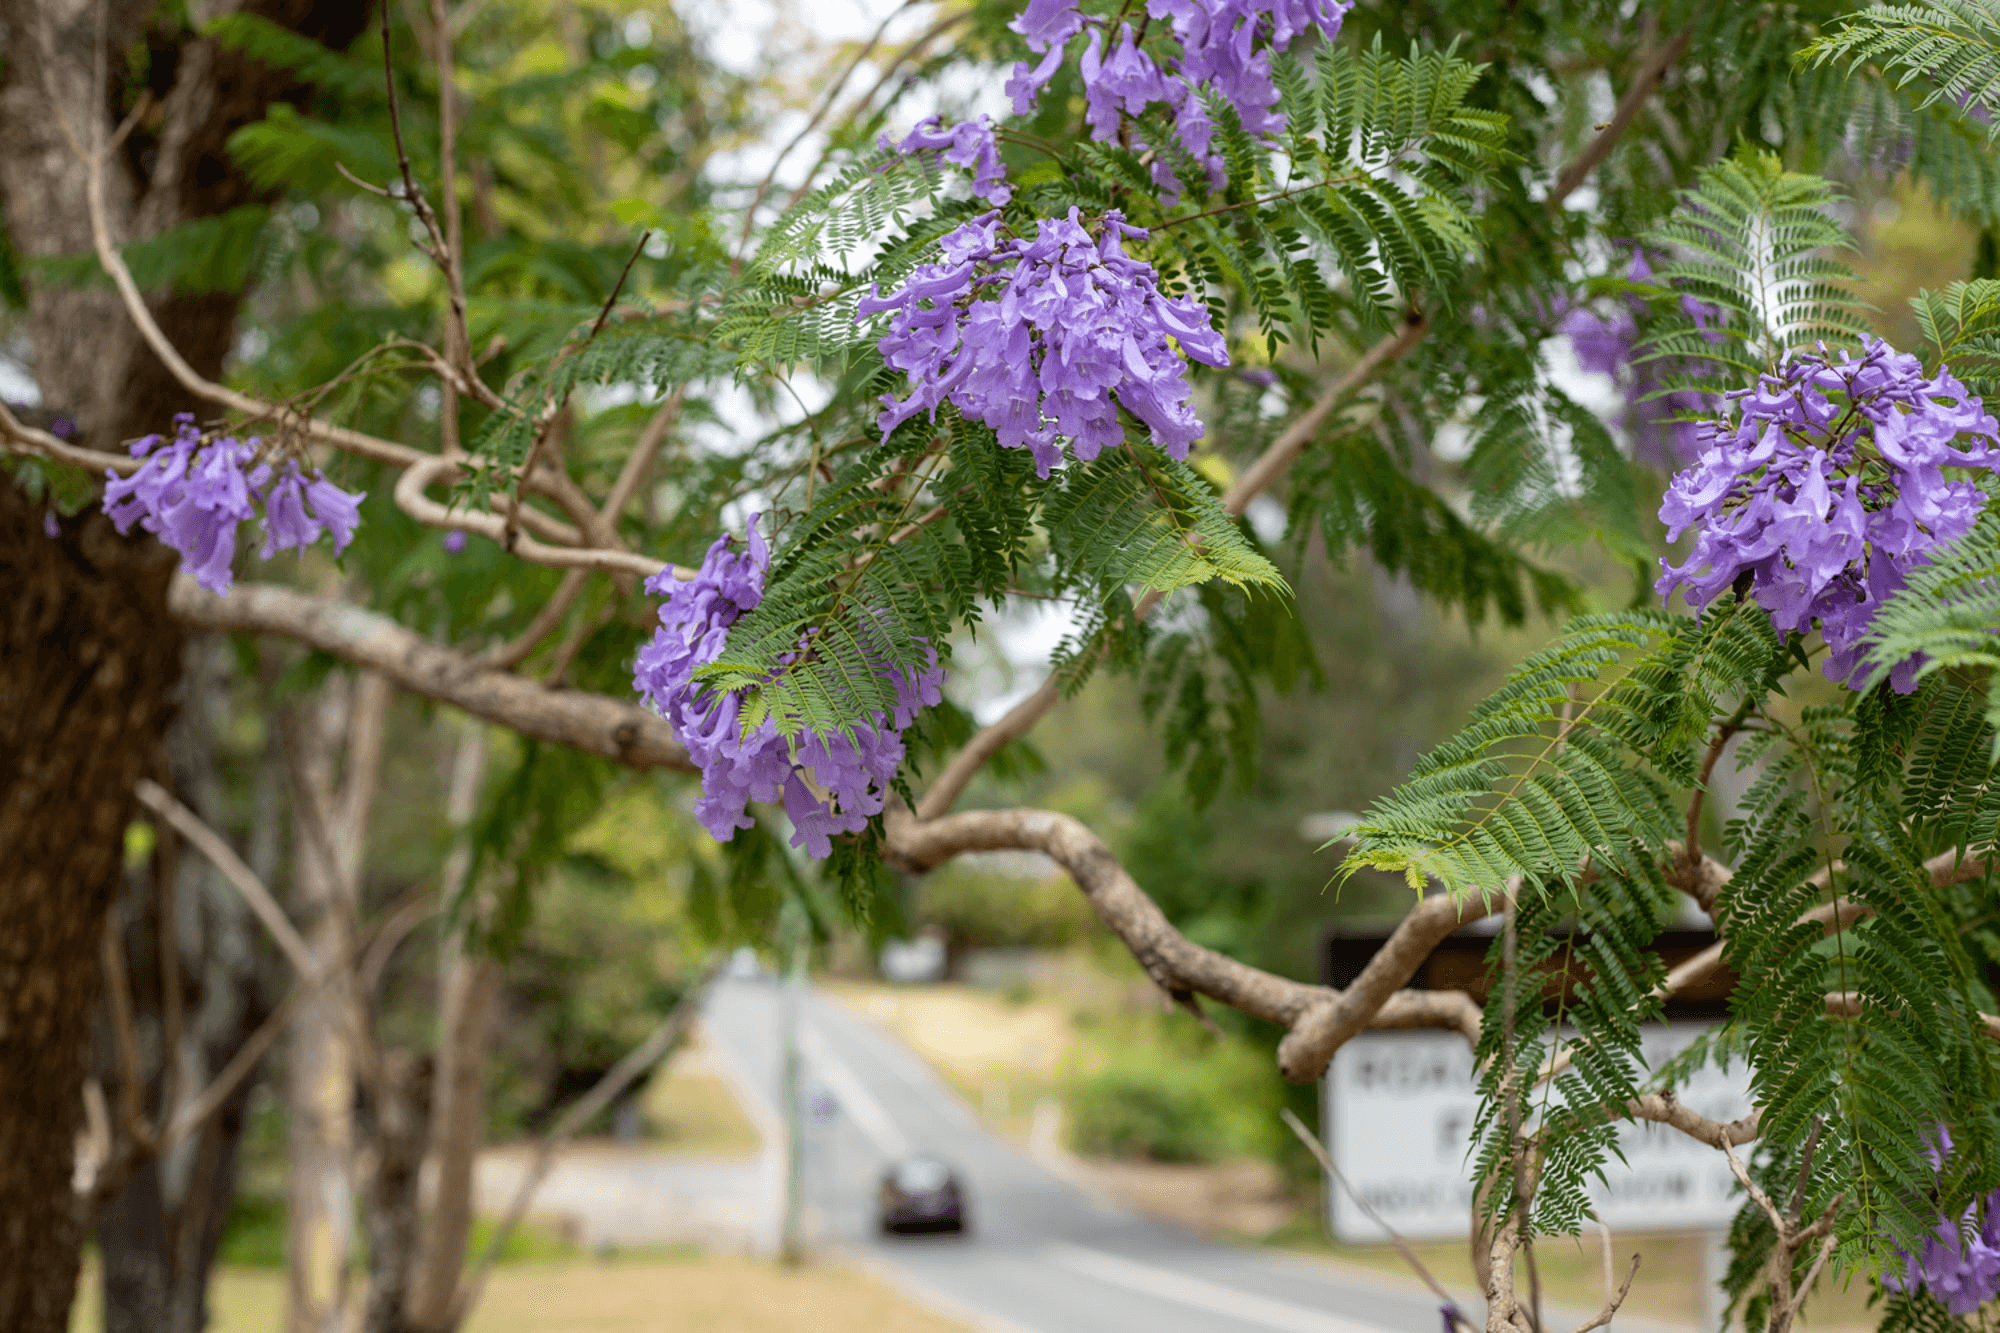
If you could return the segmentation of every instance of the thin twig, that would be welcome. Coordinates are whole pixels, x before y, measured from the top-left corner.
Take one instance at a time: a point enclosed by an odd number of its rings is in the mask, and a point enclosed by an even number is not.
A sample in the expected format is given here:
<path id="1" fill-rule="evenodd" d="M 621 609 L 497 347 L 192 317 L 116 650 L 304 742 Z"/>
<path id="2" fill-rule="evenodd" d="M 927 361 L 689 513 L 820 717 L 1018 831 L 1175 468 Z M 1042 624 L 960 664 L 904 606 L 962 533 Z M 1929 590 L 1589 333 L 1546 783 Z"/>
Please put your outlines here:
<path id="1" fill-rule="evenodd" d="M 260 879 L 226 842 L 170 793 L 149 779 L 141 779 L 134 788 L 140 803 L 164 819 L 223 875 L 265 926 L 296 973 L 303 977 L 317 970 L 318 962 L 312 950 Z"/>
<path id="2" fill-rule="evenodd" d="M 783 162 L 796 147 L 818 127 L 853 74 L 881 42 L 888 28 L 902 13 L 923 0 L 905 0 L 904 4 L 891 11 L 861 48 L 856 52 L 836 79 L 828 87 L 818 107 L 794 137 L 781 148 L 756 190 L 746 211 L 738 240 L 736 265 L 741 265 L 758 210 L 768 193 Z"/>
<path id="3" fill-rule="evenodd" d="M 457 1328 L 479 1300 L 491 1270 L 524 1215 L 563 1145 L 676 1045 L 695 1016 L 708 989 L 720 970 L 720 959 L 711 959 L 677 1002 L 672 1012 L 642 1041 L 563 1114 L 543 1138 L 527 1172 L 477 1262 L 453 1299 L 446 1327 Z"/>
<path id="4" fill-rule="evenodd" d="M 574 388 L 573 379 L 557 401 L 549 404 L 544 411 L 541 423 L 519 470 L 521 482 L 534 473 L 545 445 Z M 575 350 L 589 346 L 603 329 L 618 298 L 651 233 L 650 229 L 642 232 L 605 301 L 585 336 Z M 501 538 L 503 548 L 511 553 L 515 547 L 519 533 L 522 485 L 518 483 L 510 493 L 508 511 Z"/>
<path id="5" fill-rule="evenodd" d="M 1426 1267 L 1406 1241 L 1348 1181 L 1319 1137 L 1310 1131 L 1290 1108 L 1282 1108 L 1281 1119 L 1320 1164 L 1349 1195 L 1371 1220 L 1385 1232 L 1392 1246 L 1443 1304 L 1445 1314 L 1456 1325 L 1472 1330 L 1477 1328 L 1460 1310 L 1451 1294 Z"/>

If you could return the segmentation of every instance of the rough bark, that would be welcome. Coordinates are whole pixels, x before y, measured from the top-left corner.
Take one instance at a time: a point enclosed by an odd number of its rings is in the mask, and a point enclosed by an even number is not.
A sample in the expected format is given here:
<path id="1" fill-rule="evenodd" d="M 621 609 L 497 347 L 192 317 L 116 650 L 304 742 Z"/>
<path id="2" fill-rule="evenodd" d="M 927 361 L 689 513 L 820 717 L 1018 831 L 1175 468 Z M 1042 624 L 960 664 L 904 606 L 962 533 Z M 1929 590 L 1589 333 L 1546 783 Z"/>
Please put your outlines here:
<path id="1" fill-rule="evenodd" d="M 0 937 L 0 1153 L 0 1327 L 19 1333 L 63 1333 L 75 1285 L 83 1220 L 73 1201 L 70 1178 L 86 1060 L 101 986 L 101 946 L 107 910 L 122 880 L 123 831 L 133 815 L 132 785 L 156 761 L 181 660 L 180 636 L 164 607 L 173 557 L 153 542 L 122 540 L 99 514 L 64 525 L 53 540 L 42 531 L 42 512 L 10 477 L 0 480 L 0 687 Z"/>
<path id="2" fill-rule="evenodd" d="M 290 78 L 160 22 L 151 0 L 0 0 L 0 200 L 14 247 L 29 258 L 89 251 L 91 244 L 82 166 L 63 130 L 83 139 L 105 132 L 136 94 L 124 54 L 143 40 L 151 55 L 143 63 L 160 111 L 133 135 L 108 173 L 106 199 L 121 237 L 136 237 L 252 202 L 251 190 L 226 157 L 226 139 L 279 98 L 303 95 Z M 7 938 L 60 950 L 77 931 L 89 937 L 89 955 L 65 971 L 61 1034 L 80 1043 L 65 1059 L 80 1069 L 100 992 L 96 943 L 122 854 L 121 832 L 138 769 L 126 755 L 157 751 L 168 709 L 150 695 L 158 672 L 136 667 L 178 652 L 179 630 L 164 611 L 164 581 L 173 557 L 146 537 L 122 544 L 99 522 L 65 576 L 72 609 L 62 617 L 67 640 L 37 644 L 55 660 L 122 662 L 134 685 L 108 749 L 83 746 L 73 758 L 22 747 L 82 744 L 20 715 L 19 700 L 8 700 L 0 771 L 70 767 L 66 847 L 77 863 L 66 869 L 52 860 L 37 872 L 78 888 L 65 896 L 73 917 L 51 931 L 23 931 L 11 912 L 32 868 L 9 856 Z M 130 1197 L 111 1200 L 103 1235 L 109 1326 L 177 1330 L 201 1325 L 207 1276 L 232 1194 L 241 1097 L 168 1158 L 129 1177 Z M 139 340 L 113 292 L 50 287 L 31 280 L 27 322 L 44 409 L 75 421 L 79 443 L 101 448 L 154 429 L 193 404 Z M 34 1254 L 0 1242 L 0 1328 L 52 1327 L 71 1299 L 80 1229 L 65 1187 L 28 1200 L 0 1191 L 6 1227 L 36 1237 Z M 197 967 L 185 978 L 202 996 L 189 1008 L 182 1051 L 194 1079 L 213 1067 L 252 998 L 242 969 L 218 955 L 213 972 Z M 235 332 L 236 294 L 160 295 L 154 315 L 193 365 L 217 375 Z M 350 42 L 366 20 L 367 6 L 326 0 L 258 0 L 254 12 L 334 45 Z M 53 1134 L 72 1123 L 78 1096 L 71 1074 L 29 1081 L 62 1105 L 45 1118 L 11 1096 L 0 1143 L 29 1119 Z M 40 508 L 8 504 L 0 538 L 10 549 L 42 540 Z M 182 925 L 223 928 L 212 907 L 182 893 Z M 10 639 L 0 674 L 32 680 L 37 665 Z M 34 807 L 34 783 L 12 781 L 0 800 Z M 36 598 L 3 609 L 10 632 L 33 618 Z M 125 608 L 93 630 L 79 623 L 87 609 Z M 34 1066 L 8 1056 L 0 1087 Z M 93 75 L 101 30 L 109 50 L 102 83 Z M 43 1165 L 68 1173 L 68 1149 Z M 80 681 L 75 697 L 96 700 L 97 692 Z M 121 646 L 109 638 L 114 626 L 132 637 Z M 108 828 L 101 846 L 83 833 Z M 10 1165 L 34 1157 L 9 1151 Z"/>

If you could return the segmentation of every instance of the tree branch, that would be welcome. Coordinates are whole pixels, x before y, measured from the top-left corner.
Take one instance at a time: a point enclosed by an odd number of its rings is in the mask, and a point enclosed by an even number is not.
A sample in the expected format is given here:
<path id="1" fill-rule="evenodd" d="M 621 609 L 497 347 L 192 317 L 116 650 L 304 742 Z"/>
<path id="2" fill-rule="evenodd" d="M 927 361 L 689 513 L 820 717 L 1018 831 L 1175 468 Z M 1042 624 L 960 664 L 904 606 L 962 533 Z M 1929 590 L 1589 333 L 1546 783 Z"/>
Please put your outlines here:
<path id="1" fill-rule="evenodd" d="M 446 703 L 537 740 L 570 746 L 638 769 L 696 770 L 666 720 L 640 706 L 589 693 L 551 690 L 513 674 L 482 666 L 464 654 L 436 645 L 387 617 L 356 606 L 269 584 L 240 584 L 225 598 L 209 593 L 184 574 L 177 574 L 169 594 L 169 610 L 185 624 L 218 632 L 279 634 L 380 673 L 404 691 Z"/>
<path id="2" fill-rule="evenodd" d="M 1441 941 L 1463 926 L 1500 910 L 1519 890 L 1518 880 L 1510 881 L 1504 894 L 1494 899 L 1468 897 L 1462 904 L 1444 893 L 1423 899 L 1406 915 L 1348 988 L 1336 999 L 1317 1005 L 1300 1016 L 1278 1048 L 1279 1066 L 1287 1078 L 1300 1082 L 1318 1079 L 1339 1047 L 1368 1025 L 1380 1006 L 1405 986 Z"/>
<path id="3" fill-rule="evenodd" d="M 1277 976 L 1196 944 L 1177 930 L 1094 832 L 1072 817 L 1052 811 L 1018 809 L 965 812 L 922 823 L 893 812 L 887 823 L 887 859 L 904 869 L 923 872 L 968 851 L 1014 849 L 1042 851 L 1069 873 L 1104 924 L 1118 936 L 1153 981 L 1175 1002 L 1185 1004 L 1199 994 L 1291 1029 L 1305 1014 L 1340 1000 L 1341 991 Z M 1357 1028 L 1443 1028 L 1477 1036 L 1479 1009 L 1462 991 L 1401 991 L 1384 996 Z M 1316 1077 L 1319 1070 L 1306 1072 L 1286 1067 L 1288 1078 Z"/>
<path id="4" fill-rule="evenodd" d="M 296 973 L 302 977 L 311 975 L 318 966 L 311 949 L 259 878 L 225 841 L 171 794 L 150 779 L 140 779 L 134 790 L 140 803 L 166 821 L 228 880 L 269 932 Z"/>
<path id="5" fill-rule="evenodd" d="M 1648 99 L 1668 70 L 1688 49 L 1693 33 L 1691 28 L 1679 33 L 1662 46 L 1646 55 L 1614 112 L 1612 118 L 1558 178 L 1549 196 L 1549 208 L 1558 208 L 1609 155 L 1616 144 L 1640 113 Z"/>

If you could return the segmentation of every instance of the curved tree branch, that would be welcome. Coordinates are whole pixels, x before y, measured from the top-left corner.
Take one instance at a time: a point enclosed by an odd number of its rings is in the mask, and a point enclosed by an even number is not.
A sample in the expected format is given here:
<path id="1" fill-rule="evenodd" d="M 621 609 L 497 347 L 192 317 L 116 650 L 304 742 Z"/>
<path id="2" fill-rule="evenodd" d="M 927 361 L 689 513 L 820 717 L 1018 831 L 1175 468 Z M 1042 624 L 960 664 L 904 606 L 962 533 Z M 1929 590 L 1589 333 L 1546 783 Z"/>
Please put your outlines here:
<path id="1" fill-rule="evenodd" d="M 640 706 L 589 693 L 552 690 L 510 673 L 480 665 L 465 654 L 434 644 L 387 617 L 356 606 L 270 584 L 240 584 L 225 598 L 209 593 L 184 574 L 176 574 L 169 596 L 169 610 L 185 624 L 215 632 L 276 633 L 380 673 L 405 691 L 450 704 L 531 738 L 566 745 L 639 769 L 697 771 L 666 720 Z"/>
<path id="2" fill-rule="evenodd" d="M 1274 975 L 1194 943 L 1177 930 L 1095 833 L 1073 817 L 1052 811 L 1017 809 L 964 812 L 921 823 L 904 815 L 888 820 L 888 859 L 903 868 L 922 872 L 969 851 L 1012 849 L 1041 851 L 1062 867 L 1080 887 L 1099 918 L 1118 936 L 1149 976 L 1168 996 L 1187 1006 L 1198 994 L 1295 1030 L 1302 1018 L 1339 1002 L 1343 992 Z M 1480 1010 L 1462 991 L 1401 991 L 1370 997 L 1365 1018 L 1353 1028 L 1446 1028 L 1476 1037 Z M 1283 1067 L 1288 1078 L 1310 1079 L 1325 1068 L 1323 1058 L 1317 1069 Z"/>

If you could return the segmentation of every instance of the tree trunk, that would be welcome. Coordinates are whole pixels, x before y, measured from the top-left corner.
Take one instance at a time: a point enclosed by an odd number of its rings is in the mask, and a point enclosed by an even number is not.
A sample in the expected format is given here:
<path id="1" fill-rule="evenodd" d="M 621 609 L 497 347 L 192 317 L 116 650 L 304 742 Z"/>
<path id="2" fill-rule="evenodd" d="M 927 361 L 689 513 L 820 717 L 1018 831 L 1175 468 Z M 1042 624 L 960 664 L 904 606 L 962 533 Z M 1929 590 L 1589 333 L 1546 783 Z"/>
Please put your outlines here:
<path id="1" fill-rule="evenodd" d="M 399 1049 L 385 1051 L 375 1093 L 364 1102 L 367 1113 L 366 1131 L 374 1160 L 367 1193 L 367 1217 L 370 1280 L 361 1333 L 405 1333 L 405 1305 L 419 1247 L 419 1180 L 427 1131 L 432 1070 L 430 1058 Z"/>
<path id="2" fill-rule="evenodd" d="M 121 881 L 124 832 L 134 809 L 133 785 L 156 763 L 181 662 L 181 640 L 164 607 L 174 557 L 149 539 L 120 539 L 100 513 L 64 525 L 53 540 L 42 533 L 42 511 L 10 477 L 0 483 L 0 699 L 0 986 L 0 1269 L 0 1327 L 15 1333 L 65 1333 L 76 1280 L 83 1221 L 70 1186 L 86 1061 L 98 1001 L 106 913 Z"/>
<path id="3" fill-rule="evenodd" d="M 351 966 L 341 968 L 302 1005 L 290 1031 L 287 1062 L 289 1247 L 288 1329 L 293 1333 L 341 1333 L 346 1324 L 354 1246 L 356 1074 L 372 1053 L 359 1048 L 366 1031 Z M 315 706 L 300 710 L 287 730 L 292 751 L 294 802 L 298 818 L 293 915 L 319 967 L 351 959 L 359 910 L 359 872 L 380 765 L 384 720 L 393 692 L 382 676 L 364 674 L 349 682 L 331 680 Z M 336 784 L 334 754 L 345 734 L 345 774 Z"/>
<path id="4" fill-rule="evenodd" d="M 42 535 L 43 513 L 6 474 L 0 481 L 0 767 L 0 1107 L 0 1329 L 65 1329 L 85 1223 L 68 1187 L 83 1070 L 102 993 L 99 958 L 106 908 L 118 889 L 133 782 L 157 762 L 181 640 L 163 596 L 175 558 L 147 536 L 121 541 L 99 515 L 66 526 L 56 542 Z M 155 0 L 0 0 L 0 197 L 14 249 L 29 258 L 89 251 L 83 168 L 62 133 L 104 134 L 128 102 L 126 53 L 154 19 Z M 139 128 L 107 172 L 106 197 L 114 232 L 125 239 L 252 202 L 250 187 L 226 157 L 225 140 L 280 98 L 303 99 L 292 78 L 191 37 L 177 19 L 154 35 L 178 41 L 177 60 L 155 51 L 150 70 L 172 70 L 157 130 Z M 28 327 L 43 407 L 74 421 L 80 442 L 102 449 L 163 426 L 175 412 L 194 407 L 136 337 L 113 292 L 48 287 L 30 276 Z M 175 1244 L 165 1218 L 177 1169 L 217 1185 L 180 1252 L 203 1270 L 175 1288 L 201 1292 L 232 1192 L 228 1113 L 150 1181 L 142 1171 L 108 1236 L 115 1250 Z M 233 338 L 237 296 L 163 296 L 155 316 L 197 370 L 214 377 Z M 359 35 L 370 7 L 347 0 L 255 0 L 252 10 L 334 47 Z M 157 1284 L 140 1275 L 106 1293 L 113 1304 L 129 1289 L 147 1305 L 132 1316 L 149 1319 Z M 100 19 L 110 52 L 107 88 L 94 78 Z"/>
<path id="5" fill-rule="evenodd" d="M 407 1306 L 409 1327 L 427 1333 L 448 1328 L 463 1269 L 472 1220 L 474 1173 L 485 1126 L 485 1076 L 492 1011 L 499 992 L 500 968 L 488 953 L 467 948 L 465 924 L 477 915 L 468 907 L 457 914 L 459 925 L 445 934 L 439 966 L 439 1031 L 428 1160 L 433 1164 L 435 1191 Z M 446 810 L 455 841 L 445 865 L 441 890 L 447 910 L 466 890 L 471 857 L 469 832 L 487 756 L 484 726 L 469 723 L 454 760 Z"/>

